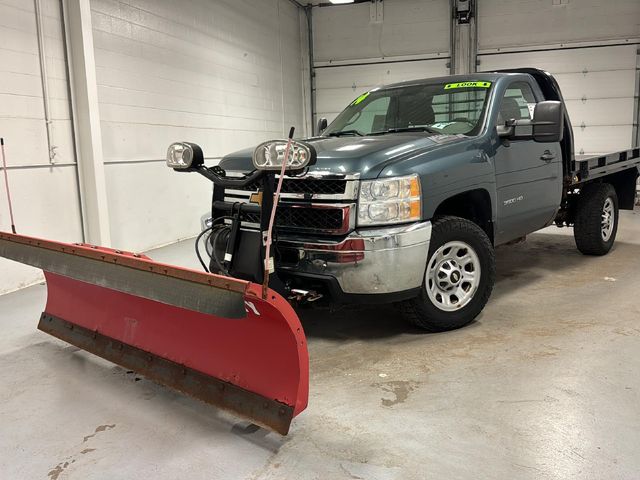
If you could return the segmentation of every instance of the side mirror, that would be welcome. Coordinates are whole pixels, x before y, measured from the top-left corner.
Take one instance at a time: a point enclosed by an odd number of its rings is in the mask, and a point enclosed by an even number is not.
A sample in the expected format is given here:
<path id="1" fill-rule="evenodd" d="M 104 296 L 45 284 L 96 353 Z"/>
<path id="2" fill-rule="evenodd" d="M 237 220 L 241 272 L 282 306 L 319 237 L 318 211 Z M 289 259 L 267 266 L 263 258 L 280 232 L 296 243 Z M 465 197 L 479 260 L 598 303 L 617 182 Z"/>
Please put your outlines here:
<path id="1" fill-rule="evenodd" d="M 562 102 L 558 101 L 544 101 L 539 103 L 535 106 L 532 124 L 533 126 L 533 137 L 534 141 L 542 143 L 554 143 L 562 141 L 563 137 L 564 115 L 564 108 Z"/>
<path id="2" fill-rule="evenodd" d="M 196 144 L 188 142 L 177 142 L 170 145 L 167 152 L 166 161 L 167 166 L 178 171 L 190 171 L 204 164 L 204 157 L 201 147 Z"/>
<path id="3" fill-rule="evenodd" d="M 319 135 L 327 128 L 328 124 L 328 123 L 327 119 L 323 117 L 319 119 L 317 125 L 316 134 Z"/>

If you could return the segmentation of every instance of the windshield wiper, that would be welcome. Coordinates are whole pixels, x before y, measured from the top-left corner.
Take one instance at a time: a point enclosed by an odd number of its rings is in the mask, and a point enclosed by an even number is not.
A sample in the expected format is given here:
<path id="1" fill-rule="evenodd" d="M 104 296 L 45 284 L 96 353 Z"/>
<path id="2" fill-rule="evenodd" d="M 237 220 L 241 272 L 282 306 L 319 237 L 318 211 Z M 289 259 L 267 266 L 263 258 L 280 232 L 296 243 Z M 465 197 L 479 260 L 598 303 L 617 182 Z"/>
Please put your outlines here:
<path id="1" fill-rule="evenodd" d="M 351 130 L 346 130 L 334 132 L 329 133 L 328 136 L 336 137 L 345 136 L 363 136 L 363 135 L 360 131 L 353 129 Z"/>
<path id="2" fill-rule="evenodd" d="M 441 133 L 439 130 L 428 126 L 411 126 L 407 127 L 391 128 L 383 131 L 370 133 L 373 135 L 379 135 L 391 133 L 412 132 L 418 132 L 422 131 L 436 134 Z"/>

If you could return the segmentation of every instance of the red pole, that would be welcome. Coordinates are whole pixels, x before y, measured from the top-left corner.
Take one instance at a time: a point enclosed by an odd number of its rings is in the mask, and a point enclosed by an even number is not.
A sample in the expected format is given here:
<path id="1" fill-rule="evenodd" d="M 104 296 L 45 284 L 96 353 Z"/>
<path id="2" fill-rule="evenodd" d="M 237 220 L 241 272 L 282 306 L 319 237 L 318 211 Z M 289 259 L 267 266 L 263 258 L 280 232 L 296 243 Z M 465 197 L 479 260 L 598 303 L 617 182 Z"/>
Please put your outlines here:
<path id="1" fill-rule="evenodd" d="M 4 175 L 5 184 L 7 196 L 10 217 L 12 233 L 16 234 L 16 230 L 13 212 L 11 197 L 9 188 L 8 175 L 6 160 L 4 144 L 4 139 L 0 137 L 0 149 L 2 153 L 2 160 Z"/>

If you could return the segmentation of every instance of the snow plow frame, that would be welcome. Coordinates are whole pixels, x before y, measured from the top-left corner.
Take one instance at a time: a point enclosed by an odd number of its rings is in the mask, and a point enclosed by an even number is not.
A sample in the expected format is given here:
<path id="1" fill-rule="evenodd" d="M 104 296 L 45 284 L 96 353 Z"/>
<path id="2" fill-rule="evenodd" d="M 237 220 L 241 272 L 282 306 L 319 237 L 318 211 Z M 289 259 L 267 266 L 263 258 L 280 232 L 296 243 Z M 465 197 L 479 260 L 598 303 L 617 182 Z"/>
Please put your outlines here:
<path id="1" fill-rule="evenodd" d="M 37 328 L 66 342 L 191 396 L 239 415 L 257 424 L 286 435 L 293 418 L 306 408 L 308 396 L 308 355 L 305 337 L 296 314 L 286 300 L 269 288 L 267 299 L 262 298 L 262 286 L 248 281 L 155 262 L 143 255 L 84 244 L 70 244 L 0 232 L 0 256 L 43 269 L 47 280 L 48 300 Z"/>

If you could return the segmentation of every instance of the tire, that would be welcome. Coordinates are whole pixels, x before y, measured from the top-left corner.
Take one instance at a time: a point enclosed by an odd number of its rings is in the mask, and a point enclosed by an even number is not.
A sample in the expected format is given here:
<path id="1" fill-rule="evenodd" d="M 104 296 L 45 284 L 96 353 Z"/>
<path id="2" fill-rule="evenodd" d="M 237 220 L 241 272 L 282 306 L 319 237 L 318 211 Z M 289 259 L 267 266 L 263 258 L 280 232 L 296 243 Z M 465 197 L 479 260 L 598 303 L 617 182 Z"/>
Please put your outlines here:
<path id="1" fill-rule="evenodd" d="M 613 186 L 606 183 L 586 185 L 580 193 L 577 205 L 574 226 L 574 237 L 577 248 L 582 254 L 602 256 L 608 253 L 614 244 L 617 233 L 619 214 L 617 195 Z"/>
<path id="2" fill-rule="evenodd" d="M 473 222 L 459 217 L 445 216 L 434 220 L 424 283 L 419 295 L 413 299 L 401 302 L 398 306 L 404 318 L 409 322 L 427 331 L 438 332 L 459 328 L 471 322 L 482 310 L 490 297 L 495 281 L 495 256 L 493 247 L 486 233 Z M 475 272 L 480 274 L 478 280 L 471 274 Z"/>

